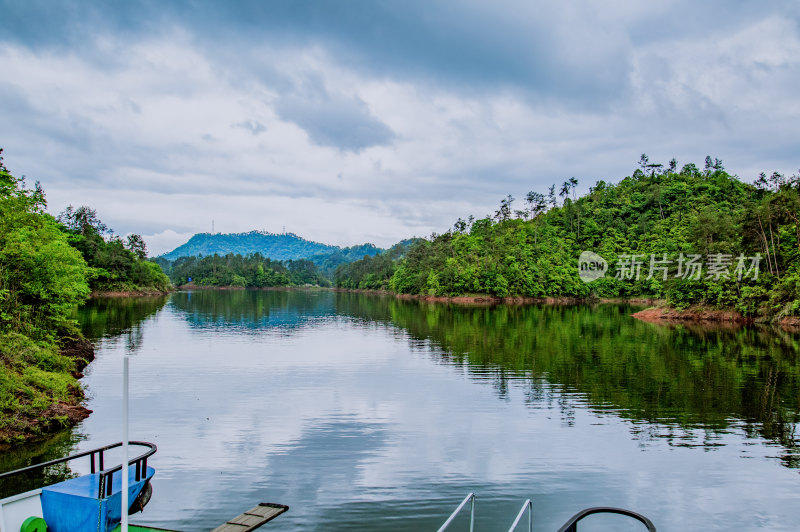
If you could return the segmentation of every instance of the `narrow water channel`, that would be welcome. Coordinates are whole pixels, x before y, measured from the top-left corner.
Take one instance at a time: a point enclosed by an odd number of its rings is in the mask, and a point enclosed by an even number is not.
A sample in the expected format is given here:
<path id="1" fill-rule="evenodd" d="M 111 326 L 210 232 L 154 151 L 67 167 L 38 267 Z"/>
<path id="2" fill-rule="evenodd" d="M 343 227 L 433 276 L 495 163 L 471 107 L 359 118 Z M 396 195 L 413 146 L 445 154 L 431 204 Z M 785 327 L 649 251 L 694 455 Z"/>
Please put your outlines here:
<path id="1" fill-rule="evenodd" d="M 153 500 L 137 522 L 183 530 L 207 530 L 262 500 L 291 506 L 272 526 L 279 530 L 435 530 L 468 492 L 477 492 L 476 530 L 507 530 L 524 499 L 533 498 L 535 530 L 554 531 L 571 515 L 586 506 L 624 506 L 649 516 L 661 531 L 712 530 L 796 530 L 800 517 L 800 335 L 764 328 L 662 326 L 638 322 L 625 305 L 469 307 L 402 301 L 393 298 L 322 291 L 194 291 L 153 299 L 106 299 L 91 302 L 78 316 L 86 334 L 96 339 L 97 355 L 83 379 L 93 414 L 79 426 L 48 443 L 5 455 L 4 470 L 35 455 L 42 457 L 120 440 L 121 357 L 131 354 L 131 437 L 157 443 Z M 639 530 L 616 518 L 605 517 L 586 530 Z"/>

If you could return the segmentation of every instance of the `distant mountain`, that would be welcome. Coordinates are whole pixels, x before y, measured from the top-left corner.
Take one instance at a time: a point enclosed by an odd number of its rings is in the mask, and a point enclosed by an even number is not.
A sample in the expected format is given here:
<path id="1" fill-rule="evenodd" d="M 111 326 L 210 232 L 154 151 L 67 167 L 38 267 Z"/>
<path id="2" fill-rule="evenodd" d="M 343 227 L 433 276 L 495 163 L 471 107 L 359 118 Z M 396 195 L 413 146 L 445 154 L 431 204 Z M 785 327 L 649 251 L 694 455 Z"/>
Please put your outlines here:
<path id="1" fill-rule="evenodd" d="M 330 278 L 333 274 L 338 266 L 342 264 L 349 263 L 362 259 L 366 256 L 374 256 L 385 251 L 369 243 L 345 248 L 340 248 L 333 252 L 320 254 L 309 257 L 310 260 L 316 264 L 322 274 Z"/>
<path id="2" fill-rule="evenodd" d="M 201 233 L 194 235 L 189 241 L 170 252 L 163 254 L 161 258 L 173 261 L 180 257 L 191 256 L 225 255 L 230 253 L 244 255 L 258 253 L 273 260 L 287 260 L 310 259 L 319 265 L 325 264 L 329 267 L 334 263 L 349 262 L 360 259 L 365 255 L 374 255 L 383 251 L 371 244 L 343 248 L 306 240 L 292 233 L 277 234 L 261 231 L 252 231 L 244 233 L 221 234 Z"/>

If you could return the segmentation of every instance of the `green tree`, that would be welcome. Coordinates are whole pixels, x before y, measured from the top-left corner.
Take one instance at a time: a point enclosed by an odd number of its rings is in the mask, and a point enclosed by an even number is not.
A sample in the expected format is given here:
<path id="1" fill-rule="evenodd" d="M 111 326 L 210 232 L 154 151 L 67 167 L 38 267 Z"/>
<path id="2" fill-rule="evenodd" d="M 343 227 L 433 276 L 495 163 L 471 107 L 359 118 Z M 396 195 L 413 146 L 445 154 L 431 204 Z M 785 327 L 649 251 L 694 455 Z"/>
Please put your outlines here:
<path id="1" fill-rule="evenodd" d="M 25 188 L 23 180 L 12 176 L 4 166 L 0 172 L 0 324 L 0 328 L 24 333 L 36 338 L 51 337 L 68 321 L 66 317 L 72 306 L 83 301 L 89 292 L 86 280 L 87 266 L 80 254 L 70 246 L 66 236 L 60 231 L 55 220 L 44 212 L 46 203 L 40 187 L 30 190 Z"/>
<path id="2" fill-rule="evenodd" d="M 147 258 L 147 253 L 146 244 L 141 236 L 137 234 L 129 234 L 126 239 L 126 248 L 130 251 L 134 253 L 141 261 Z"/>

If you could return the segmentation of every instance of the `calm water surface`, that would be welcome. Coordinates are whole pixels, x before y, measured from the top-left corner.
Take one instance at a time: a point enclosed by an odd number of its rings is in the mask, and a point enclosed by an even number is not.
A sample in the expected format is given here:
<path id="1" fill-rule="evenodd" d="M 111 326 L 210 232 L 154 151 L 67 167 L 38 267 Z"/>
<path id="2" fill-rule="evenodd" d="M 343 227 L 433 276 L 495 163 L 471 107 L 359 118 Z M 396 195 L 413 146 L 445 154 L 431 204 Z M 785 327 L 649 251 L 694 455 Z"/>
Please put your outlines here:
<path id="1" fill-rule="evenodd" d="M 476 530 L 507 530 L 524 499 L 533 498 L 535 530 L 552 531 L 583 507 L 603 505 L 627 507 L 651 517 L 660 531 L 715 530 L 798 530 L 800 515 L 800 335 L 757 328 L 699 328 L 658 326 L 631 319 L 631 307 L 611 305 L 589 307 L 529 306 L 462 307 L 325 291 L 194 291 L 153 299 L 97 300 L 79 312 L 86 334 L 96 339 L 97 355 L 83 379 L 93 414 L 81 425 L 51 442 L 3 457 L 1 469 L 73 450 L 86 449 L 120 439 L 121 358 L 131 353 L 131 438 L 156 442 L 154 497 L 137 522 L 184 530 L 208 530 L 262 500 L 287 504 L 292 508 L 271 525 L 276 530 L 435 530 L 469 491 L 478 493 Z M 599 517 L 581 530 L 642 530 L 618 519 Z"/>

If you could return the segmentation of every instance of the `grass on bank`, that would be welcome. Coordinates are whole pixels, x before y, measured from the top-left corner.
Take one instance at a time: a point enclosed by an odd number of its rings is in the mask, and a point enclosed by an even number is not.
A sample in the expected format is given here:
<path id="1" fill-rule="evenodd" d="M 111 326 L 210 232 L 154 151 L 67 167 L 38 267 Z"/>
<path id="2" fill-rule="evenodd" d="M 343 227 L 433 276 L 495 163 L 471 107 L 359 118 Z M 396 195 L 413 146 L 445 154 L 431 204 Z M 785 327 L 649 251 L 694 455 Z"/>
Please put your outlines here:
<path id="1" fill-rule="evenodd" d="M 72 375 L 76 364 L 73 359 L 59 353 L 58 345 L 46 342 L 37 342 L 22 334 L 13 332 L 0 333 L 0 442 L 9 443 L 26 438 L 25 434 L 40 435 L 60 425 L 67 426 L 67 415 L 53 415 L 49 411 L 53 405 L 61 403 L 76 404 L 82 395 L 77 379 Z"/>
<path id="2" fill-rule="evenodd" d="M 33 188 L 27 186 L 24 179 L 12 175 L 4 165 L 0 148 L 0 442 L 22 441 L 70 425 L 86 416 L 89 412 L 79 404 L 84 395 L 75 375 L 92 357 L 92 348 L 83 338 L 70 316 L 75 306 L 83 303 L 92 291 L 116 290 L 166 292 L 172 285 L 158 265 L 148 261 L 144 241 L 139 235 L 128 235 L 124 241 L 99 220 L 95 211 L 88 207 L 68 208 L 56 218 L 46 212 L 47 203 L 44 192 L 37 182 Z"/>

